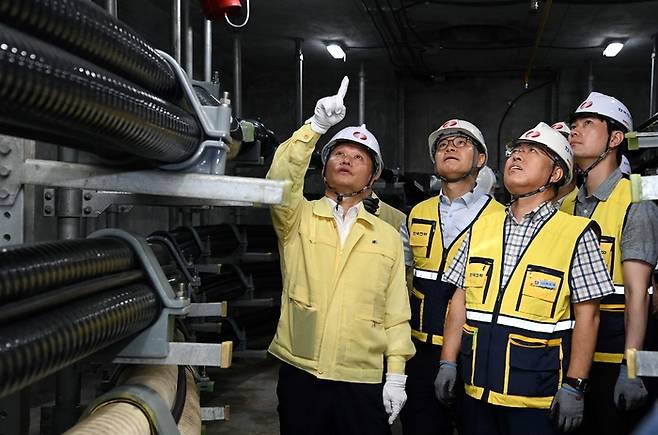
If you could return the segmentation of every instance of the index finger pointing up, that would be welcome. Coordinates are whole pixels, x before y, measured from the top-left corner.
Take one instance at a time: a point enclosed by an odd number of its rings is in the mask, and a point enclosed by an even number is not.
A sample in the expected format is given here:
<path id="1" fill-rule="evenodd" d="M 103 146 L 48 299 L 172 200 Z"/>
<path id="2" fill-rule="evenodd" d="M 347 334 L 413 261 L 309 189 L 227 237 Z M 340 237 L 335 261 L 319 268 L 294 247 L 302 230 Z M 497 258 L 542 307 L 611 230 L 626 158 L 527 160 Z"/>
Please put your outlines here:
<path id="1" fill-rule="evenodd" d="M 345 77 L 343 78 L 339 89 L 337 94 L 342 100 L 345 96 L 348 88 L 349 83 L 349 79 L 347 76 L 343 76 Z"/>

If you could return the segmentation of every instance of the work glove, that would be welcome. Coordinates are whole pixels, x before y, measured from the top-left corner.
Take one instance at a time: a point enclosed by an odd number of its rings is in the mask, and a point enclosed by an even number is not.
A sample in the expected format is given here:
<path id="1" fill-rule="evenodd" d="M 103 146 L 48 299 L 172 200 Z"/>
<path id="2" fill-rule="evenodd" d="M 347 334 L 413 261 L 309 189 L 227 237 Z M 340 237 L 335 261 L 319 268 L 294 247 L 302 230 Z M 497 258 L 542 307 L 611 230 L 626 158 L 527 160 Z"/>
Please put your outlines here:
<path id="1" fill-rule="evenodd" d="M 383 388 L 383 401 L 385 410 L 389 415 L 388 422 L 391 426 L 399 414 L 407 399 L 405 388 L 407 375 L 388 373 L 386 375 L 386 381 Z"/>
<path id="2" fill-rule="evenodd" d="M 306 121 L 306 124 L 311 124 L 311 129 L 318 134 L 325 134 L 329 128 L 335 125 L 344 119 L 346 113 L 346 109 L 343 103 L 344 98 L 348 88 L 349 80 L 346 75 L 342 81 L 337 94 L 332 96 L 324 97 L 317 101 L 313 116 Z"/>
<path id="3" fill-rule="evenodd" d="M 628 372 L 626 364 L 622 364 L 620 367 L 620 372 L 615 385 L 614 394 L 614 401 L 617 408 L 621 410 L 628 411 L 635 409 L 641 406 L 646 400 L 648 393 L 641 379 L 640 378 L 628 379 Z"/>
<path id="4" fill-rule="evenodd" d="M 453 404 L 456 398 L 455 387 L 457 376 L 457 367 L 456 363 L 444 360 L 440 361 L 439 371 L 435 379 L 434 384 L 435 394 L 438 400 L 444 405 L 449 406 Z"/>
<path id="5" fill-rule="evenodd" d="M 363 204 L 366 211 L 374 215 L 376 215 L 376 213 L 379 207 L 379 199 L 377 198 L 368 197 L 363 199 Z"/>
<path id="6" fill-rule="evenodd" d="M 564 432 L 569 432 L 579 427 L 582 423 L 584 410 L 584 394 L 572 386 L 567 384 L 562 384 L 562 387 L 558 390 L 551 403 L 550 414 L 557 427 Z"/>

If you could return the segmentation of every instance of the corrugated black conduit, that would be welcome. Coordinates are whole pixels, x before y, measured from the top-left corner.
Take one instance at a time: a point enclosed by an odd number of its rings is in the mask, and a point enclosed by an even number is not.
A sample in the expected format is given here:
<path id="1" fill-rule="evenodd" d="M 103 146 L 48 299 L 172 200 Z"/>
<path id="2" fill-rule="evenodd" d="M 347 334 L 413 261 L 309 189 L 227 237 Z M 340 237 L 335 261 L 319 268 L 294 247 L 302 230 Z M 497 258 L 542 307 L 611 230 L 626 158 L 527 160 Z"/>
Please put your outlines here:
<path id="1" fill-rule="evenodd" d="M 134 254 L 128 245 L 121 240 L 109 238 L 99 238 L 37 243 L 33 245 L 22 245 L 0 249 L 0 305 L 23 299 L 63 286 L 88 279 L 129 270 L 135 268 Z"/>
<path id="2" fill-rule="evenodd" d="M 180 91 L 172 69 L 160 55 L 135 32 L 129 27 L 89 0 L 13 0 L 0 2 L 0 21 L 4 23 L 62 48 L 121 76 L 147 89 L 163 98 L 177 97 Z"/>
<path id="3" fill-rule="evenodd" d="M 110 72 L 53 46 L 4 25 L 0 24 L 0 123 L 0 128 L 3 132 L 30 138 L 42 139 L 49 134 L 60 144 L 100 154 L 115 155 L 120 152 L 164 163 L 181 162 L 195 153 L 202 136 L 197 120 L 192 115 Z"/>
<path id="4" fill-rule="evenodd" d="M 159 303 L 153 291 L 146 285 L 134 285 L 109 291 L 76 301 L 62 308 L 0 328 L 0 397 L 6 396 L 87 356 L 117 341 L 141 331 L 154 321 L 159 311 Z"/>

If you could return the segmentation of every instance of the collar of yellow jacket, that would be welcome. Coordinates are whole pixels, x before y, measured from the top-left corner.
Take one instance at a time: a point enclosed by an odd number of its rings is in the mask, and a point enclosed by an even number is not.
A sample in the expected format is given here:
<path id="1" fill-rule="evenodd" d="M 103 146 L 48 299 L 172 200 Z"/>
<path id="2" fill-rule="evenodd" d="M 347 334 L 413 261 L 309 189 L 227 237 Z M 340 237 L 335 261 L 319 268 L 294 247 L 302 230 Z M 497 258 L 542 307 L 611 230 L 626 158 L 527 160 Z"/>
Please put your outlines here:
<path id="1" fill-rule="evenodd" d="M 323 198 L 313 202 L 313 213 L 318 216 L 329 218 L 333 219 L 334 217 L 331 207 L 328 201 Z M 376 217 L 370 213 L 366 211 L 364 207 L 360 207 L 359 211 L 356 218 L 358 222 L 358 220 L 363 220 L 367 222 L 372 226 Z"/>

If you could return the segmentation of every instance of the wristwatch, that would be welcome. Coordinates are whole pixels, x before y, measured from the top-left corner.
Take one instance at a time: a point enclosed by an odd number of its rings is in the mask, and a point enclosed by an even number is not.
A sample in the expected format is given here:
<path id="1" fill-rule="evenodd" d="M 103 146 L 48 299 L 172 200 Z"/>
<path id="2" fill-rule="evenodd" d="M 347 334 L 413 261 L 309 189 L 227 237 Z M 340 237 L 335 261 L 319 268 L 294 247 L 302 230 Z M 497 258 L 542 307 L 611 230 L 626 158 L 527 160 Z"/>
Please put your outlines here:
<path id="1" fill-rule="evenodd" d="M 564 383 L 571 386 L 582 393 L 586 393 L 589 383 L 588 379 L 578 378 L 574 378 L 566 376 L 565 378 L 564 376 L 563 383 Z"/>

